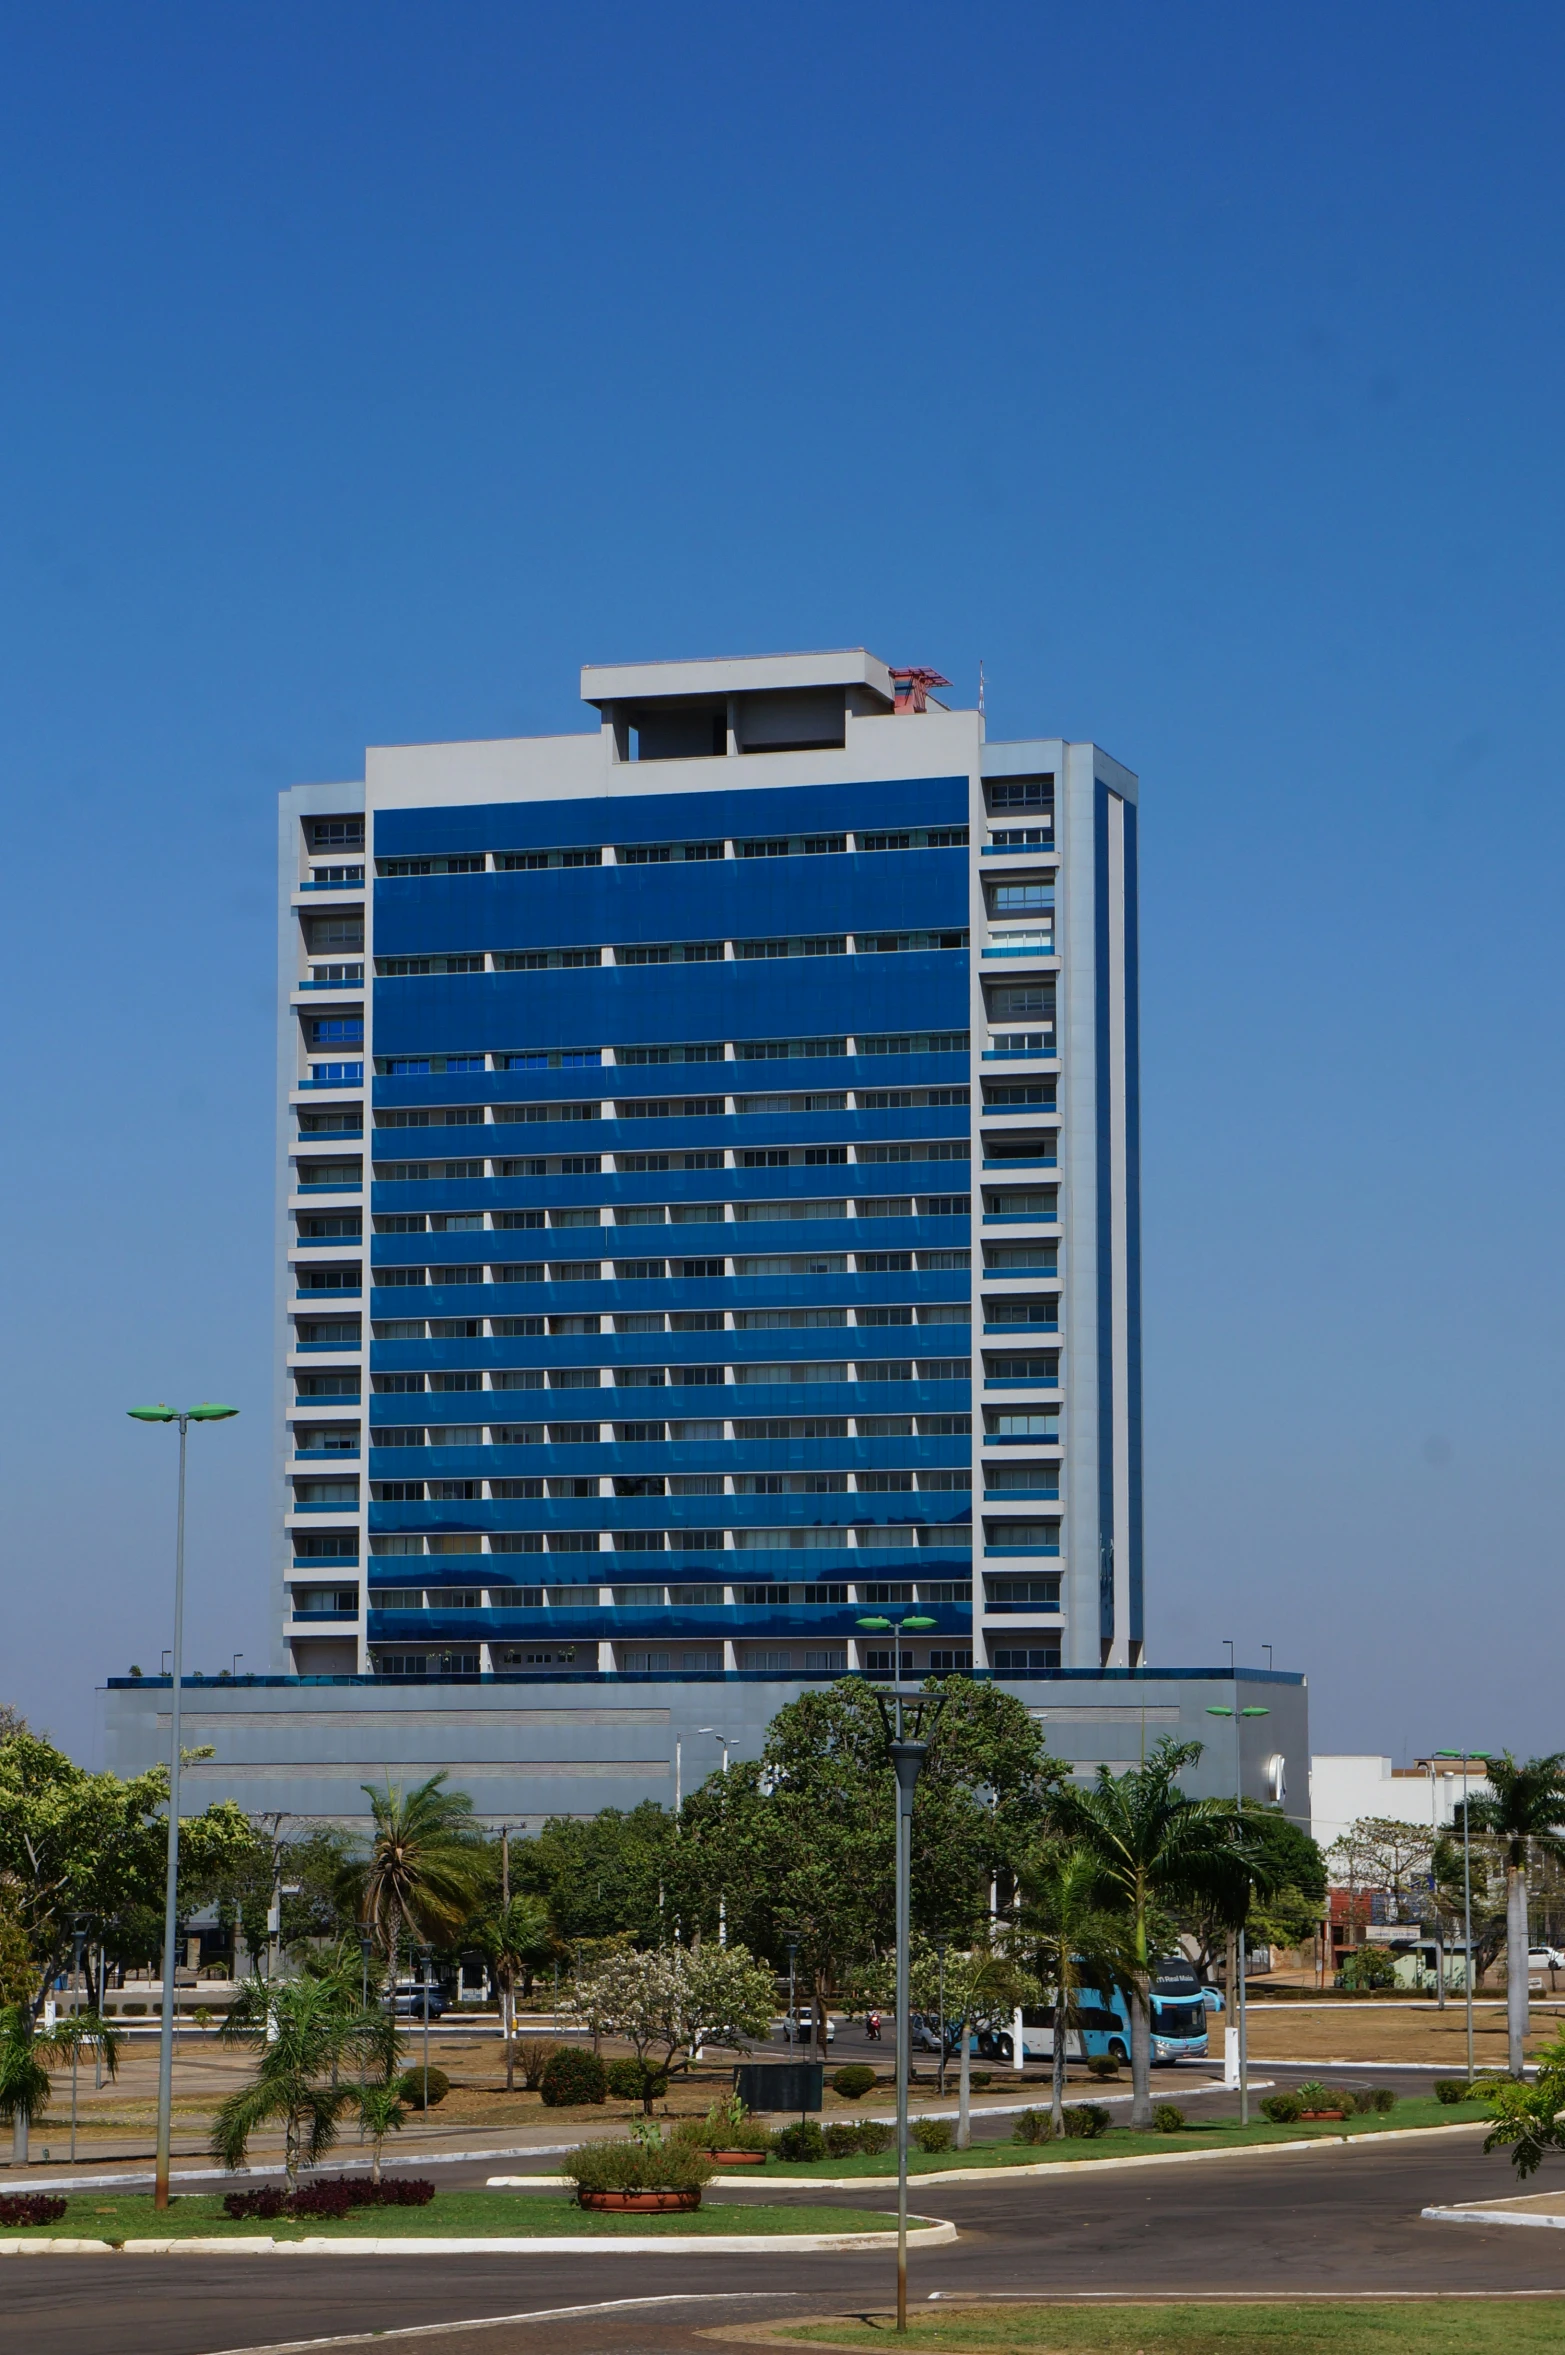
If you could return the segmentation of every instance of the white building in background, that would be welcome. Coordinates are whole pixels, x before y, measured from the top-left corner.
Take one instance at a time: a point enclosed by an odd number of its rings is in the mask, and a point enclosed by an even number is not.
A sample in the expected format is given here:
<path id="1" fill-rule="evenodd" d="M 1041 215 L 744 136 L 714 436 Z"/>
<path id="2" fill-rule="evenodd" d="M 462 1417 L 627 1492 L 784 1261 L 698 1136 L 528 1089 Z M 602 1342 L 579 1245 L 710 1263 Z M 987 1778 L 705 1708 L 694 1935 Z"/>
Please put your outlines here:
<path id="1" fill-rule="evenodd" d="M 1395 1768 L 1390 1757 L 1371 1754 L 1318 1754 L 1310 1761 L 1310 1808 L 1312 1836 L 1326 1850 L 1356 1822 L 1372 1817 L 1440 1830 L 1450 1826 L 1465 1790 L 1476 1796 L 1488 1790 L 1487 1778 L 1479 1768 L 1444 1759 L 1425 1759 L 1403 1768 Z"/>

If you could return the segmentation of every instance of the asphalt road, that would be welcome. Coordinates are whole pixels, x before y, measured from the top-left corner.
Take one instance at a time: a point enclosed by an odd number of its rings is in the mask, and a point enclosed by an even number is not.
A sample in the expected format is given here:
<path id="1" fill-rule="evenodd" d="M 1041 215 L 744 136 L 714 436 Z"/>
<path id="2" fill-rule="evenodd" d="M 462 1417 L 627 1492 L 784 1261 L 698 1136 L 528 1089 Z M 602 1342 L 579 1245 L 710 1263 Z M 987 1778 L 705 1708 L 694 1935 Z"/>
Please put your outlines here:
<path id="1" fill-rule="evenodd" d="M 705 2332 L 728 2323 L 887 2304 L 894 2281 L 889 2253 L 797 2256 L 783 2244 L 761 2256 L 581 2254 L 453 2259 L 34 2257 L 0 2260 L 0 2355 L 222 2355 L 353 2334 L 418 2355 L 590 2355 L 711 2355 Z M 913 2294 L 1055 2296 L 1559 2291 L 1565 2296 L 1565 2235 L 1424 2223 L 1422 2206 L 1504 2195 L 1510 2172 L 1468 2138 L 1108 2172 L 1083 2164 L 1042 2180 L 930 2187 L 919 2205 L 959 2224 L 958 2244 L 912 2258 Z"/>

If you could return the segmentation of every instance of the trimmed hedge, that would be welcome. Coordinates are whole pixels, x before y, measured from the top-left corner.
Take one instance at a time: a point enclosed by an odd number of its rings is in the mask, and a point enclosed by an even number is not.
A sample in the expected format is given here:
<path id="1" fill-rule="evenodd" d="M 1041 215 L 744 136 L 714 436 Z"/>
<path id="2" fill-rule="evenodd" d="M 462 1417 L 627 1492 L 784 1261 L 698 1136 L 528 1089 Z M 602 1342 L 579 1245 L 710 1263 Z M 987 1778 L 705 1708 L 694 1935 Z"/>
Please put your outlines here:
<path id="1" fill-rule="evenodd" d="M 841 2065 L 833 2074 L 830 2081 L 832 2088 L 840 2097 L 851 2100 L 858 2100 L 873 2089 L 877 2080 L 877 2071 L 866 2062 Z"/>
<path id="2" fill-rule="evenodd" d="M 1100 2104 L 1086 2103 L 1066 2106 L 1063 2112 L 1065 2136 L 1074 2138 L 1095 2139 L 1106 2133 L 1112 2123 L 1111 2112 Z"/>
<path id="3" fill-rule="evenodd" d="M 895 2129 L 885 2122 L 871 2119 L 837 2120 L 826 2124 L 824 2131 L 826 2154 L 832 2157 L 846 2157 L 860 2154 L 880 2156 L 894 2147 Z"/>
<path id="4" fill-rule="evenodd" d="M 912 2135 L 919 2149 L 927 2153 L 945 2152 L 953 2146 L 953 2124 L 947 2119 L 920 2118 L 912 2121 Z"/>
<path id="5" fill-rule="evenodd" d="M 1047 2143 L 1053 2139 L 1053 2123 L 1051 2114 L 1048 2110 L 1026 2109 L 1013 2121 L 1012 2140 L 1018 2144 L 1031 2145 Z"/>
<path id="6" fill-rule="evenodd" d="M 1165 2102 L 1155 2105 L 1153 2116 L 1154 2129 L 1160 2133 L 1171 2134 L 1181 2132 L 1186 2126 L 1185 2113 L 1177 2105 Z"/>
<path id="7" fill-rule="evenodd" d="M 450 2078 L 444 2071 L 432 2064 L 427 2071 L 420 2065 L 406 2070 L 398 2081 L 398 2091 L 401 2099 L 415 2110 L 422 2111 L 427 2107 L 432 2108 L 445 2098 L 450 2089 Z"/>
<path id="8" fill-rule="evenodd" d="M 1271 2123 L 1282 2125 L 1299 2121 L 1303 2106 L 1295 2093 L 1281 2092 L 1265 2096 L 1259 2105 L 1263 2114 Z"/>
<path id="9" fill-rule="evenodd" d="M 802 2162 L 820 2159 L 827 2154 L 827 2143 L 822 2128 L 814 2118 L 806 2117 L 774 2133 L 771 2138 L 771 2146 L 777 2155 L 787 2161 Z"/>
<path id="10" fill-rule="evenodd" d="M 556 2048 L 545 2065 L 540 2080 L 540 2090 L 544 2106 L 558 2107 L 604 2103 L 608 2089 L 608 2070 L 601 2057 L 584 2048 L 563 2045 Z"/>
<path id="11" fill-rule="evenodd" d="M 1434 2082 L 1434 2096 L 1443 2104 L 1454 2105 L 1479 2097 L 1479 2088 L 1475 2085 L 1469 2085 L 1466 2080 L 1446 2079 Z"/>

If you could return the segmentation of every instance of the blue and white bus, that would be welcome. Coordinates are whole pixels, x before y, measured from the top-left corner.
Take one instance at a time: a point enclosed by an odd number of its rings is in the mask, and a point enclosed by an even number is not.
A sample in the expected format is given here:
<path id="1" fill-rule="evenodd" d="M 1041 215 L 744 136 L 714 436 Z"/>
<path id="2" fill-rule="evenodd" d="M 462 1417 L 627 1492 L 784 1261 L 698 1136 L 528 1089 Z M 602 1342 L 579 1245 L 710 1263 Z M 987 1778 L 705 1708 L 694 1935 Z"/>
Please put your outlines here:
<path id="1" fill-rule="evenodd" d="M 1207 2011 L 1198 1974 L 1188 1962 L 1177 1956 L 1154 1966 L 1151 2014 L 1151 2057 L 1154 2064 L 1171 2064 L 1186 2058 L 1205 2058 L 1208 2052 Z M 1127 2002 L 1120 1992 L 1083 1989 L 1078 2004 L 1078 2025 L 1068 2031 L 1068 2051 L 1076 2058 L 1110 2057 L 1126 2065 L 1130 2055 L 1130 2026 Z M 1024 2061 L 1051 2060 L 1053 2055 L 1052 2010 L 1046 2007 L 1022 2013 Z M 1008 2061 L 1014 2057 L 1013 2033 L 997 2032 L 989 2042 L 989 2051 Z"/>

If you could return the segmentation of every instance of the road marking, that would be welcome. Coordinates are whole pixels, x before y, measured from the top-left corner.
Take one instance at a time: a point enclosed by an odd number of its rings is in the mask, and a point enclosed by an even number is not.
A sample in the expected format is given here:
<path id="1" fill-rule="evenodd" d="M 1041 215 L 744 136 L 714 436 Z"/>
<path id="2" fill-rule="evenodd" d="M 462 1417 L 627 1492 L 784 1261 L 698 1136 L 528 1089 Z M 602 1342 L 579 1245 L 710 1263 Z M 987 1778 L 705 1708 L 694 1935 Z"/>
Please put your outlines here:
<path id="1" fill-rule="evenodd" d="M 742 2302 L 754 2299 L 793 2297 L 796 2293 L 772 2292 L 733 2292 L 729 2293 L 673 2293 L 612 2300 L 386 2330 L 373 2330 L 212 2351 L 209 2355 L 308 2355 L 312 2350 L 386 2343 L 423 2337 L 452 2336 L 459 2332 L 690 2302 Z"/>

